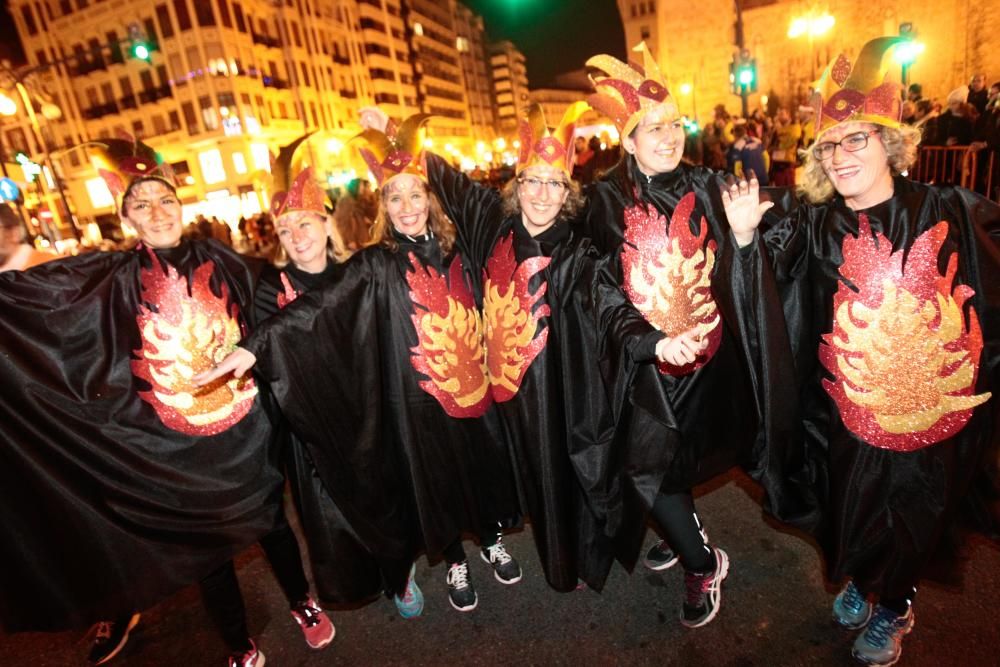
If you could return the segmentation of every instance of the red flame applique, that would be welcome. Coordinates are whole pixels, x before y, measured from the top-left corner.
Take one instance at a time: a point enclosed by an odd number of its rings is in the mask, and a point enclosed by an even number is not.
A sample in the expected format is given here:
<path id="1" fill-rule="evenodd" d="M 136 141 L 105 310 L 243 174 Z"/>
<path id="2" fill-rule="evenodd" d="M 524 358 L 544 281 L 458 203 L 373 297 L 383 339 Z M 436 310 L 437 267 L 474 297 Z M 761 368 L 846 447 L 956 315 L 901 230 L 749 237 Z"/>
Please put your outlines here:
<path id="1" fill-rule="evenodd" d="M 547 290 L 547 283 L 543 282 L 533 294 L 529 290 L 529 281 L 551 263 L 551 257 L 531 257 L 518 265 L 513 249 L 513 232 L 496 244 L 487 263 L 483 310 L 485 322 L 487 355 L 490 381 L 494 398 L 498 403 L 507 401 L 516 396 L 526 371 L 547 343 L 548 327 L 536 335 L 539 319 L 550 314 L 550 308 L 546 303 L 534 308 Z"/>
<path id="2" fill-rule="evenodd" d="M 939 274 L 938 258 L 949 227 L 942 221 L 916 238 L 904 263 L 902 250 L 893 253 L 887 237 L 872 233 L 867 216 L 860 214 L 858 237 L 845 236 L 842 244 L 843 258 L 840 273 L 854 288 L 842 282 L 833 298 L 833 330 L 822 337 L 818 357 L 835 379 L 822 381 L 825 389 L 835 401 L 846 428 L 873 446 L 900 451 L 913 451 L 941 441 L 960 431 L 970 418 L 973 408 L 989 399 L 990 393 L 974 395 L 983 340 L 976 312 L 970 308 L 968 326 L 962 308 L 975 291 L 962 283 L 952 289 L 959 263 L 956 252 L 949 255 L 945 275 Z"/>
<path id="3" fill-rule="evenodd" d="M 153 389 L 139 392 L 139 396 L 153 407 L 160 419 L 167 427 L 184 434 L 206 436 L 221 433 L 241 420 L 251 409 L 257 390 L 252 378 L 223 378 L 203 387 L 196 386 L 190 379 L 196 374 L 210 369 L 225 357 L 242 338 L 236 304 L 227 307 L 228 290 L 223 283 L 221 297 L 212 293 L 209 283 L 215 264 L 208 260 L 194 272 L 189 294 L 187 281 L 173 267 L 161 268 L 159 260 L 154 257 L 153 267 L 142 270 L 140 276 L 142 288 L 137 324 L 142 338 L 142 347 L 135 351 L 131 365 L 133 374 L 149 383 Z"/>
<path id="4" fill-rule="evenodd" d="M 625 211 L 625 240 L 621 253 L 624 277 L 624 292 L 649 323 L 670 338 L 696 327 L 700 337 L 708 337 L 708 347 L 693 363 L 679 367 L 664 363 L 657 364 L 661 373 L 676 376 L 691 373 L 705 364 L 714 356 L 721 342 L 721 317 L 711 291 L 711 277 L 715 259 L 716 242 L 706 239 L 708 228 L 707 221 L 702 216 L 697 237 L 692 234 L 689 223 L 696 201 L 694 193 L 688 193 L 677 204 L 667 230 L 665 217 L 652 206 L 635 205 Z"/>
<path id="5" fill-rule="evenodd" d="M 420 387 L 433 396 L 440 404 L 447 414 L 453 417 L 477 417 L 486 413 L 491 401 L 484 349 L 481 317 L 464 279 L 461 260 L 457 258 L 452 262 L 448 281 L 432 267 L 423 267 L 412 251 L 409 257 L 413 270 L 407 272 L 407 279 L 414 308 L 411 318 L 418 337 L 418 344 L 411 349 L 411 362 L 414 368 L 429 378 L 419 382 Z"/>
<path id="6" fill-rule="evenodd" d="M 277 294 L 277 304 L 280 310 L 284 308 L 295 300 L 300 294 L 292 285 L 285 271 L 281 271 L 280 274 L 280 279 L 283 287 L 283 291 Z"/>

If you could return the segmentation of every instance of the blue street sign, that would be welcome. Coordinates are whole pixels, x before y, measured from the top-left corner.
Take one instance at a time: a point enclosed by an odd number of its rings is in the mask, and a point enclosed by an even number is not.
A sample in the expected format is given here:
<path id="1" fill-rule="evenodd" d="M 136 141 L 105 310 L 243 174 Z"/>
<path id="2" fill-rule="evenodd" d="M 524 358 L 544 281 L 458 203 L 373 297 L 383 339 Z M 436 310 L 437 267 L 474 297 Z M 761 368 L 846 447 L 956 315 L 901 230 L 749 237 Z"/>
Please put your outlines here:
<path id="1" fill-rule="evenodd" d="M 20 191 L 16 183 L 11 178 L 0 178 L 0 202 L 4 202 L 17 201 L 20 196 Z"/>

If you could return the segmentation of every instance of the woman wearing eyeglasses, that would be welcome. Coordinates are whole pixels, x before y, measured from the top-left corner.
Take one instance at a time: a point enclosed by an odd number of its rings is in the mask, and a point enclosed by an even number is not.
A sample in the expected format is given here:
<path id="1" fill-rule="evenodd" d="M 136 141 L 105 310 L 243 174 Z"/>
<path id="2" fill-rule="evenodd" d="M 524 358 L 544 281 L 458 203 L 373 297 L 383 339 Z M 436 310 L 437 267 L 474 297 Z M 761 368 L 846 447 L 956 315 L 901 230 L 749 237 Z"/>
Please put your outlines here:
<path id="1" fill-rule="evenodd" d="M 801 439 L 808 465 L 801 479 L 822 504 L 820 520 L 799 524 L 814 533 L 824 550 L 831 582 L 846 584 L 833 603 L 833 619 L 846 629 L 864 629 L 853 644 L 853 657 L 866 664 L 889 665 L 900 659 L 902 638 L 915 626 L 912 605 L 917 586 L 941 537 L 954 522 L 973 475 L 982 470 L 991 427 L 997 414 L 995 391 L 998 386 L 997 286 L 1000 276 L 994 231 L 1000 220 L 1000 208 L 962 188 L 931 186 L 911 181 L 903 174 L 915 163 L 919 131 L 901 124 L 898 84 L 883 81 L 882 60 L 898 39 L 886 37 L 866 43 L 853 66 L 842 55 L 827 69 L 817 94 L 817 139 L 807 157 L 800 207 L 784 200 L 776 207 L 787 211 L 779 217 L 759 202 L 755 184 L 742 184 L 723 196 L 747 274 L 755 280 L 756 312 L 769 313 L 760 330 L 776 326 L 782 303 L 791 344 L 783 362 L 795 366 L 801 405 Z M 764 213 L 766 230 L 755 239 L 755 228 Z"/>
<path id="2" fill-rule="evenodd" d="M 480 186 L 433 154 L 426 155 L 427 176 L 431 186 L 484 279 L 481 289 L 487 364 L 492 398 L 503 420 L 516 465 L 524 512 L 530 517 L 535 543 L 548 583 L 558 591 L 574 591 L 580 579 L 598 591 L 603 585 L 611 560 L 607 548 L 602 550 L 600 518 L 606 515 L 605 479 L 609 415 L 597 364 L 592 319 L 587 308 L 593 264 L 589 243 L 572 222 L 584 204 L 579 185 L 572 180 L 575 123 L 587 107 L 581 102 L 569 108 L 554 132 L 547 127 L 541 107 L 535 104 L 522 124 L 520 154 L 515 175 L 501 191 Z"/>
<path id="3" fill-rule="evenodd" d="M 682 162 L 685 137 L 683 121 L 653 57 L 641 43 L 642 69 L 602 54 L 589 60 L 596 92 L 587 101 L 617 122 L 623 150 L 621 162 L 588 192 L 588 231 L 598 249 L 607 255 L 606 285 L 597 292 L 607 338 L 601 355 L 616 412 L 618 437 L 629 443 L 625 451 L 644 449 L 659 455 L 659 464 L 640 479 L 630 502 L 651 507 L 651 516 L 664 539 L 649 548 L 643 563 L 652 570 L 665 570 L 680 562 L 685 572 L 686 591 L 680 615 L 683 626 L 699 627 L 711 622 L 719 611 L 722 583 L 730 567 L 726 552 L 711 546 L 695 509 L 691 488 L 734 466 L 756 459 L 755 442 L 766 443 L 774 434 L 765 428 L 758 437 L 758 405 L 742 338 L 745 326 L 729 297 L 728 285 L 717 277 L 730 265 L 728 234 L 720 191 L 723 180 L 716 172 Z M 625 526 L 618 536 L 618 557 L 629 570 L 637 559 L 644 532 L 644 525 Z M 778 409 L 784 393 L 780 368 L 763 365 L 761 401 Z M 619 287 L 629 298 L 617 311 L 606 306 L 618 298 Z M 784 498 L 771 494 L 771 507 L 782 508 Z M 763 479 L 767 461 L 750 472 Z"/>

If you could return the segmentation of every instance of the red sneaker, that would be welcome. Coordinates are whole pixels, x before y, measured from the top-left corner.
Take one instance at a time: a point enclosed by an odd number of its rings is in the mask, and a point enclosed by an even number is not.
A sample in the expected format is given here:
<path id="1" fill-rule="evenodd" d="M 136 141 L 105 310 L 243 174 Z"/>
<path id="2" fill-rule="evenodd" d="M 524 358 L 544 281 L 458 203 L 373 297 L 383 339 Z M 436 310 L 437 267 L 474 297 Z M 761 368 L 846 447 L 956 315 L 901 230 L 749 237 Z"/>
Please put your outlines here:
<path id="1" fill-rule="evenodd" d="M 228 667 L 264 667 L 266 660 L 264 654 L 258 650 L 254 641 L 250 639 L 251 649 L 241 654 L 230 654 L 228 661 Z"/>
<path id="2" fill-rule="evenodd" d="M 291 608 L 291 614 L 298 624 L 304 635 L 307 645 L 314 649 L 322 649 L 332 641 L 335 635 L 335 627 L 326 614 L 311 597 Z"/>

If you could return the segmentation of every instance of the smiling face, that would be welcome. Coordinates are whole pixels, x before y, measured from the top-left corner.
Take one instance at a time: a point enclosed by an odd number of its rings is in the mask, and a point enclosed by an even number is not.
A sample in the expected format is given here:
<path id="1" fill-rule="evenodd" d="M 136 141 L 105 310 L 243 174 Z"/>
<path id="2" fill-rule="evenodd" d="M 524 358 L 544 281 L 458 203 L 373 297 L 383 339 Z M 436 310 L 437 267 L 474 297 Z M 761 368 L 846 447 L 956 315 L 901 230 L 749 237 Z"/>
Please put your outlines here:
<path id="1" fill-rule="evenodd" d="M 626 151 L 634 156 L 641 172 L 647 176 L 652 176 L 673 171 L 679 164 L 682 158 L 685 138 L 684 127 L 675 107 L 669 103 L 655 108 L 645 115 L 631 134 L 623 138 L 622 145 Z"/>
<path id="2" fill-rule="evenodd" d="M 293 264 L 298 268 L 309 273 L 318 273 L 323 271 L 328 263 L 327 246 L 331 232 L 331 226 L 326 216 L 310 211 L 294 211 L 283 215 L 276 220 L 275 227 L 278 239 Z"/>
<path id="3" fill-rule="evenodd" d="M 535 165 L 525 169 L 518 175 L 517 190 L 518 202 L 521 212 L 523 224 L 531 236 L 535 236 L 552 226 L 557 218 L 569 194 L 570 189 L 566 175 L 562 170 L 547 165 Z"/>
<path id="4" fill-rule="evenodd" d="M 142 242 L 154 249 L 163 249 L 179 246 L 183 230 L 181 218 L 181 204 L 175 192 L 164 182 L 158 179 L 152 179 L 141 182 L 129 189 L 123 203 L 122 220 L 133 226 Z"/>
<path id="5" fill-rule="evenodd" d="M 396 231 L 402 234 L 412 237 L 426 235 L 430 206 L 430 202 L 426 184 L 415 175 L 403 173 L 393 178 L 383 186 L 383 203 L 390 221 Z"/>
<path id="6" fill-rule="evenodd" d="M 876 133 L 868 136 L 867 146 L 854 152 L 845 151 L 842 145 L 836 147 L 832 156 L 821 161 L 822 168 L 838 193 L 842 196 L 849 207 L 855 210 L 865 209 L 887 200 L 892 196 L 893 190 L 892 174 L 887 154 L 880 135 Z M 816 146 L 829 142 L 836 143 L 854 135 L 861 135 L 876 130 L 877 126 L 870 123 L 852 122 L 833 127 L 817 139 Z"/>

